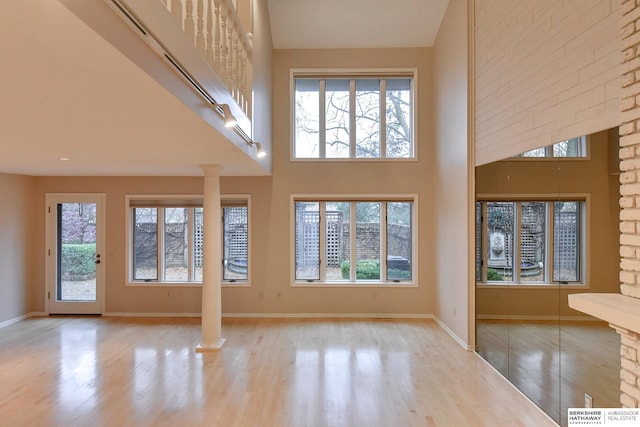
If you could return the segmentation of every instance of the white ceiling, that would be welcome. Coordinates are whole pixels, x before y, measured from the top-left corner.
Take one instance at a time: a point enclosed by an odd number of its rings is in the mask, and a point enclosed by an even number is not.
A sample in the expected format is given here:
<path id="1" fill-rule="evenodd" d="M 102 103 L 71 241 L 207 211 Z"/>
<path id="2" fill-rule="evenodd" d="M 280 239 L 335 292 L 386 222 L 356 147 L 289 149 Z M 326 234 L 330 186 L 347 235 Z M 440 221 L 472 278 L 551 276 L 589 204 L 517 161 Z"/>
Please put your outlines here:
<path id="1" fill-rule="evenodd" d="M 265 175 L 265 170 L 133 63 L 63 6 L 64 0 L 1 0 L 0 5 L 0 55 L 3 65 L 0 70 L 0 172 L 30 175 L 158 175 L 189 176 L 202 175 L 200 164 L 224 164 L 223 175 Z M 448 2 L 442 0 L 268 0 L 275 48 L 407 47 L 432 45 Z M 67 162 L 59 157 L 70 157 Z"/>
<path id="2" fill-rule="evenodd" d="M 448 4 L 448 0 L 268 0 L 274 48 L 281 49 L 324 48 L 358 48 L 423 47 L 433 45 Z"/>

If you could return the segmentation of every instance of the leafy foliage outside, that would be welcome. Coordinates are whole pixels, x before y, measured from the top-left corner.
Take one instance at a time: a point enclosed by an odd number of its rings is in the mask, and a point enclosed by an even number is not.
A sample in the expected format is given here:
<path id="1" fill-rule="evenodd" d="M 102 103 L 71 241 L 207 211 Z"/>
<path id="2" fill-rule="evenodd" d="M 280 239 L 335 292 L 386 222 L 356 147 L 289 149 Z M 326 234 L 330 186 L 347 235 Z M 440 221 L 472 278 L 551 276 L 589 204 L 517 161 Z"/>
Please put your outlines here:
<path id="1" fill-rule="evenodd" d="M 487 272 L 487 281 L 500 281 L 504 280 L 503 276 L 494 269 L 488 267 Z"/>
<path id="2" fill-rule="evenodd" d="M 87 275 L 95 273 L 95 263 L 96 243 L 88 243 L 86 244 L 62 244 L 62 265 L 64 268 L 63 275 Z"/>
<path id="3" fill-rule="evenodd" d="M 380 280 L 380 262 L 377 260 L 361 260 L 356 262 L 356 280 Z M 391 279 L 410 279 L 410 271 L 395 269 L 388 269 L 388 277 Z M 350 279 L 350 262 L 347 260 L 342 262 L 341 267 L 342 278 L 346 280 Z"/>

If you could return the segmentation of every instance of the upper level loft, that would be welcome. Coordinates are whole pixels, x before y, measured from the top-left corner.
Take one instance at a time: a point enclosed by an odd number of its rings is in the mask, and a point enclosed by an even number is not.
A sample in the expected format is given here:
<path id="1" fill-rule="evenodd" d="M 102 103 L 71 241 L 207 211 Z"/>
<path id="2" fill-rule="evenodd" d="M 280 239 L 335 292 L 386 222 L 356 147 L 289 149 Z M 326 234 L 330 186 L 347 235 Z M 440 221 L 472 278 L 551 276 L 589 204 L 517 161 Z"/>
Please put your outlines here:
<path id="1" fill-rule="evenodd" d="M 149 78 L 158 89 L 172 96 L 196 116 L 185 120 L 182 113 L 153 127 L 144 127 L 136 131 L 151 140 L 150 135 L 164 135 L 167 140 L 164 144 L 176 144 L 184 153 L 192 147 L 201 152 L 199 156 L 184 155 L 179 164 L 189 163 L 196 166 L 205 163 L 221 164 L 224 175 L 262 175 L 270 173 L 271 129 L 271 66 L 272 44 L 266 0 L 58 0 L 96 35 L 121 54 L 123 58 Z M 134 79 L 118 76 L 123 89 L 129 88 L 130 94 L 120 98 L 123 108 L 133 101 L 141 104 Z M 172 125 L 182 128 L 199 117 L 200 121 L 193 132 L 174 132 Z M 133 121 L 138 114 L 151 114 L 151 110 L 163 109 L 162 104 L 155 104 L 146 111 L 138 109 L 133 114 Z M 165 150 L 162 162 L 171 162 L 171 156 L 177 154 Z M 104 43 L 93 44 L 98 52 L 105 50 Z M 155 146 L 142 147 L 141 142 L 134 148 L 154 150 Z M 111 66 L 104 69 L 108 76 Z"/>
<path id="2" fill-rule="evenodd" d="M 252 117 L 252 82 L 253 74 L 252 61 L 251 0 L 109 0 L 108 3 L 114 10 L 155 53 L 220 116 L 225 126 L 237 132 L 249 145 L 253 144 Z"/>

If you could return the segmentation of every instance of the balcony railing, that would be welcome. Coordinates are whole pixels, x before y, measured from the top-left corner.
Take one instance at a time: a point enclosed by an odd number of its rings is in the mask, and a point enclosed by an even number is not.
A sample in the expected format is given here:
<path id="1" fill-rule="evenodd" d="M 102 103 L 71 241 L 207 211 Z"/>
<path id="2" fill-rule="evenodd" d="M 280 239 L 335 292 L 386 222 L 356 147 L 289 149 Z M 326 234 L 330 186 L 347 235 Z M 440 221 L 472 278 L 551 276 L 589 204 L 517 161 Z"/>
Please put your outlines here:
<path id="1" fill-rule="evenodd" d="M 224 84 L 232 97 L 247 117 L 251 119 L 251 89 L 252 73 L 251 60 L 252 46 L 251 35 L 244 30 L 234 6 L 230 0 L 160 0 L 199 53 L 206 61 L 213 71 Z"/>

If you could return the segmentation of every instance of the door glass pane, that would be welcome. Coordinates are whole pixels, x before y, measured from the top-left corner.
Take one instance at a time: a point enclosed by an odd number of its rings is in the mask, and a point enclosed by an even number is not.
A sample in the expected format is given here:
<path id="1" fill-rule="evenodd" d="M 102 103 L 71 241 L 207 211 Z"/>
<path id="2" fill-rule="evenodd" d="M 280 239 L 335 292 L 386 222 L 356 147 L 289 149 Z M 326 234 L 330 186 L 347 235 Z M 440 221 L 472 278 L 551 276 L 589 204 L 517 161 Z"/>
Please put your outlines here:
<path id="1" fill-rule="evenodd" d="M 326 249 L 326 269 L 325 276 L 327 281 L 340 280 L 350 280 L 350 236 L 349 232 L 350 220 L 350 202 L 326 202 L 326 220 L 325 235 Z"/>
<path id="2" fill-rule="evenodd" d="M 189 257 L 188 240 L 188 208 L 164 208 L 164 280 L 169 281 L 189 281 L 188 266 Z"/>
<path id="3" fill-rule="evenodd" d="M 380 80 L 370 79 L 360 79 L 356 81 L 355 118 L 356 158 L 380 158 Z"/>
<path id="4" fill-rule="evenodd" d="M 61 203 L 57 205 L 58 212 L 58 275 L 56 300 L 61 301 L 96 301 L 96 203 Z"/>
<path id="5" fill-rule="evenodd" d="M 487 257 L 487 281 L 492 282 L 513 281 L 513 273 L 512 269 L 513 265 L 514 243 L 514 202 L 487 202 L 487 248 L 488 252 Z"/>
<path id="6" fill-rule="evenodd" d="M 522 202 L 521 206 L 520 265 L 520 283 L 543 283 L 545 280 L 544 274 L 545 268 L 546 224 L 546 202 Z"/>
<path id="7" fill-rule="evenodd" d="M 295 135 L 294 158 L 319 158 L 319 121 L 320 117 L 319 102 L 320 97 L 319 90 L 319 79 L 296 79 L 295 84 Z"/>
<path id="8" fill-rule="evenodd" d="M 295 247 L 296 265 L 296 280 L 320 280 L 320 270 L 319 266 L 320 258 L 320 227 L 319 202 L 295 202 L 296 218 L 296 243 Z"/>
<path id="9" fill-rule="evenodd" d="M 158 221 L 157 223 L 158 212 L 158 208 L 133 208 L 133 237 L 134 241 L 133 250 L 133 280 L 158 280 Z"/>
<path id="10" fill-rule="evenodd" d="M 380 280 L 380 220 L 381 202 L 356 202 L 356 280 Z"/>
<path id="11" fill-rule="evenodd" d="M 412 137 L 412 100 L 411 79 L 386 79 L 386 156 L 389 158 L 408 158 L 413 156 Z"/>
<path id="12" fill-rule="evenodd" d="M 411 212 L 412 202 L 389 202 L 387 205 L 387 280 L 410 280 L 412 277 L 412 251 Z"/>
<path id="13" fill-rule="evenodd" d="M 241 207 L 227 207 L 223 208 L 224 227 L 223 239 L 224 243 L 223 250 L 223 262 L 224 266 L 223 279 L 231 281 L 248 279 L 248 210 L 246 206 Z"/>
<path id="14" fill-rule="evenodd" d="M 325 106 L 326 115 L 325 120 L 326 138 L 326 158 L 349 158 L 350 154 L 350 112 L 349 108 L 350 86 L 349 80 L 343 79 L 331 79 L 326 81 Z"/>

